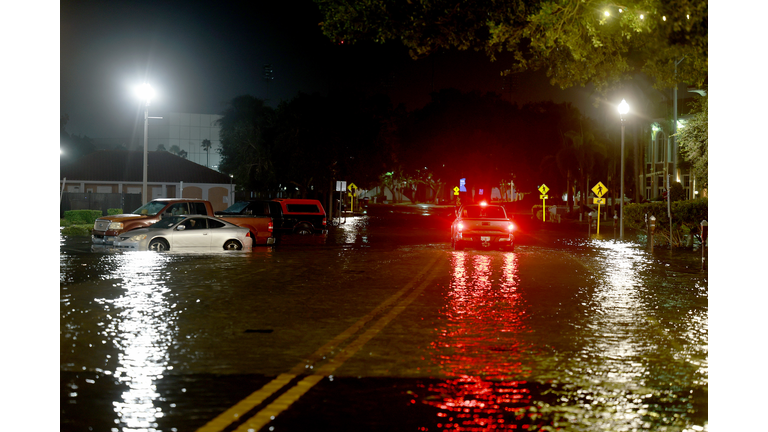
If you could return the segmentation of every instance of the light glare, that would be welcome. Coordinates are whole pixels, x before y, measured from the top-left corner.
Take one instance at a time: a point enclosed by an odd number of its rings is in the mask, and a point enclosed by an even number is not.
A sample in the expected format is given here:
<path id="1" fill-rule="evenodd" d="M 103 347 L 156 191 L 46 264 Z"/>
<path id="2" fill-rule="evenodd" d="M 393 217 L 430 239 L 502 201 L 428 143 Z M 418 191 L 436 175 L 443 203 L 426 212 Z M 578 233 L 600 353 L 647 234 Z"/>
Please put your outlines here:
<path id="1" fill-rule="evenodd" d="M 606 17 L 609 16 L 610 16 L 610 12 L 609 11 L 605 11 L 604 14 Z"/>
<path id="2" fill-rule="evenodd" d="M 629 110 L 629 106 L 627 102 L 623 99 L 622 98 L 622 102 L 619 104 L 618 109 L 619 113 L 622 115 L 623 115 L 627 114 Z"/>
<path id="3" fill-rule="evenodd" d="M 145 83 L 136 88 L 136 93 L 140 99 L 147 102 L 155 96 L 154 91 L 150 85 Z"/>

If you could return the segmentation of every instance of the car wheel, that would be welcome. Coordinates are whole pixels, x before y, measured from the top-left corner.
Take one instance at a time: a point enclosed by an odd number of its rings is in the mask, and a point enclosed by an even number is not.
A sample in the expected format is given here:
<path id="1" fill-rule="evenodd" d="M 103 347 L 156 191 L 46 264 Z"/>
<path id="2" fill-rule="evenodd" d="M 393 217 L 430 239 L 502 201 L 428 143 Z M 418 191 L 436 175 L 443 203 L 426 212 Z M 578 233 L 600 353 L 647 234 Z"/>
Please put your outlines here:
<path id="1" fill-rule="evenodd" d="M 305 224 L 302 224 L 295 228 L 294 233 L 301 235 L 310 235 L 312 234 L 312 230 L 310 226 Z"/>
<path id="2" fill-rule="evenodd" d="M 228 250 L 241 250 L 242 246 L 238 241 L 234 240 L 229 240 L 224 243 L 223 249 Z"/>
<path id="3" fill-rule="evenodd" d="M 149 243 L 148 248 L 148 250 L 152 251 L 161 252 L 166 251 L 170 249 L 169 244 L 163 239 L 154 239 Z"/>

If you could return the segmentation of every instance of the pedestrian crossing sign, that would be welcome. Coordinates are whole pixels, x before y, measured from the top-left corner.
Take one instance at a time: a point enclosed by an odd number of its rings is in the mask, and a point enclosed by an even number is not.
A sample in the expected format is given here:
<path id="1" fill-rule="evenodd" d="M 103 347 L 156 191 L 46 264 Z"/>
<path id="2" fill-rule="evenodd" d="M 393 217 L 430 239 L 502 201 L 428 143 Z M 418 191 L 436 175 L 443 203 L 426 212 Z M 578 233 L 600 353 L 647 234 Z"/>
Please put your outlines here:
<path id="1" fill-rule="evenodd" d="M 601 197 L 609 190 L 601 183 L 603 182 L 598 182 L 592 189 L 592 190 L 595 194 L 597 197 Z"/>

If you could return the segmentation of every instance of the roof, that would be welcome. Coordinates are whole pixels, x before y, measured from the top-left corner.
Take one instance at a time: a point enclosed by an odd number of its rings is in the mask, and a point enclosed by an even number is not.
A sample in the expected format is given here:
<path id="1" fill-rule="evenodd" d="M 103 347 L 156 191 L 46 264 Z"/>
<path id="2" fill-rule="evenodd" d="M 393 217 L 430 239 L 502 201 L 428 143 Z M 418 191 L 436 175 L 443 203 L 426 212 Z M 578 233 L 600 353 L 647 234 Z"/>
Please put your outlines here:
<path id="1" fill-rule="evenodd" d="M 60 168 L 60 176 L 71 180 L 113 182 L 143 182 L 143 151 L 111 150 L 98 150 Z M 173 183 L 182 181 L 187 183 L 210 184 L 230 184 L 230 176 L 190 161 L 169 152 L 148 151 L 148 166 L 147 181 L 158 183 Z"/>

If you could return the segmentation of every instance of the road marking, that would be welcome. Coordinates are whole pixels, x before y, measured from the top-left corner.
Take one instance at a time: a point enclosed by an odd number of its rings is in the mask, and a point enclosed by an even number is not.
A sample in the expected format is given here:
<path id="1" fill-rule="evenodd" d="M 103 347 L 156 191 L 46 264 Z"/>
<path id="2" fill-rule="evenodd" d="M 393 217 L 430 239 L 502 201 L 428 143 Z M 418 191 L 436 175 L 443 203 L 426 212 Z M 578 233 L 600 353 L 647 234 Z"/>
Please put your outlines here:
<path id="1" fill-rule="evenodd" d="M 303 379 L 235 430 L 235 432 L 252 432 L 257 431 L 289 406 L 316 384 L 340 366 L 380 331 L 415 299 L 437 275 L 438 266 L 434 265 L 443 254 L 438 254 L 425 266 L 403 287 L 343 332 L 321 347 L 303 362 L 296 365 L 289 372 L 280 375 L 264 386 L 201 427 L 195 432 L 221 432 L 245 414 L 282 389 L 294 378 L 307 371 L 308 367 L 324 359 L 329 353 L 356 333 L 377 315 L 396 301 L 415 285 L 422 276 L 431 270 L 427 278 L 407 297 L 394 306 L 391 310 L 363 334 L 333 357 L 326 359 L 327 363 L 312 374 Z"/>

